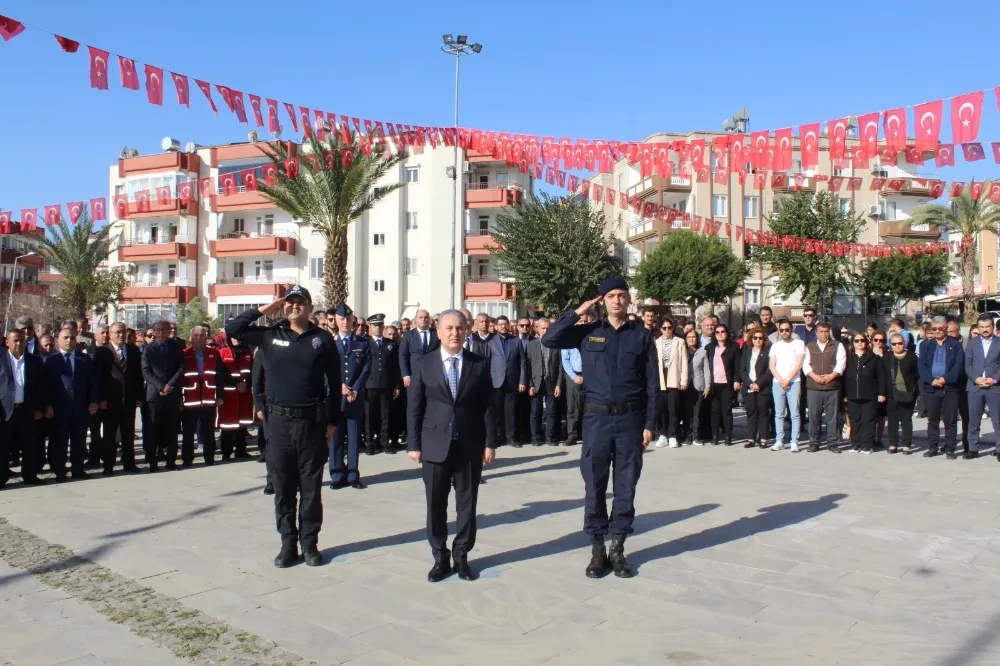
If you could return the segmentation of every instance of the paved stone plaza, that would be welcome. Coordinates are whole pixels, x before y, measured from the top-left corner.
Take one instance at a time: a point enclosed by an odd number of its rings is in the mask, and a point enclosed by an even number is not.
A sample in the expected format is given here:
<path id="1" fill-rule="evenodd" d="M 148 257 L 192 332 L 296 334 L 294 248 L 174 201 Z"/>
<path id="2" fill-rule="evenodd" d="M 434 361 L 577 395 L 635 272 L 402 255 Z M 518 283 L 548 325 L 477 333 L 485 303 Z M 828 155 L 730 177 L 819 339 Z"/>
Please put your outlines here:
<path id="1" fill-rule="evenodd" d="M 635 534 L 626 544 L 637 578 L 590 581 L 582 575 L 590 553 L 582 525 L 579 448 L 503 448 L 480 493 L 480 537 L 469 561 L 483 573 L 476 583 L 453 578 L 434 586 L 424 580 L 431 562 L 424 534 L 424 496 L 418 470 L 403 454 L 361 459 L 369 490 L 324 491 L 325 521 L 320 543 L 327 565 L 277 570 L 270 563 L 278 548 L 271 498 L 261 495 L 264 467 L 251 461 L 151 475 L 124 475 L 38 488 L 11 487 L 0 493 L 0 550 L 0 665 L 197 664 L 545 664 L 549 665 L 616 664 L 919 664 L 957 666 L 1000 662 L 1000 465 L 990 456 L 971 461 L 905 456 L 775 452 L 716 447 L 651 450 L 644 458 Z"/>

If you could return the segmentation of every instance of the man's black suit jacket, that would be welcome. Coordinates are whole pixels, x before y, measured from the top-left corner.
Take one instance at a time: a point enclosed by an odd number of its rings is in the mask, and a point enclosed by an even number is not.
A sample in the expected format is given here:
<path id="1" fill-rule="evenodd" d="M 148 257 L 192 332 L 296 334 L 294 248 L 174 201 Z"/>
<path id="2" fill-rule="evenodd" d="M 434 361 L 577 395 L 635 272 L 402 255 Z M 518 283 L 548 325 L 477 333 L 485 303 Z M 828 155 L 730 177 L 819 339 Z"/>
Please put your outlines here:
<path id="1" fill-rule="evenodd" d="M 457 397 L 453 400 L 446 378 L 441 353 L 437 351 L 425 354 L 414 366 L 408 397 L 408 451 L 421 451 L 424 462 L 441 463 L 447 459 L 452 445 L 453 423 L 458 445 L 466 448 L 469 457 L 481 457 L 485 448 L 494 446 L 489 438 L 496 429 L 492 406 L 493 388 L 488 361 L 470 351 L 463 350 Z"/>
<path id="2" fill-rule="evenodd" d="M 141 354 L 135 345 L 124 345 L 123 350 L 125 357 L 124 369 L 118 361 L 111 343 L 94 348 L 94 356 L 102 398 L 108 402 L 108 409 L 130 403 L 133 407 L 145 398 Z"/>
<path id="3" fill-rule="evenodd" d="M 46 403 L 45 394 L 46 389 L 42 358 L 24 351 L 23 355 L 24 359 L 24 405 L 33 411 L 43 411 Z M 10 365 L 9 351 L 4 347 L 0 347 L 0 413 L 0 422 L 4 422 L 10 418 L 13 412 L 15 395 L 15 381 Z"/>
<path id="4" fill-rule="evenodd" d="M 173 340 L 168 340 L 164 343 L 154 342 L 147 345 L 142 354 L 141 366 L 143 377 L 146 383 L 146 400 L 153 403 L 160 398 L 160 393 L 167 384 L 174 387 L 168 398 L 180 404 L 184 365 L 183 347 L 177 342 Z"/>

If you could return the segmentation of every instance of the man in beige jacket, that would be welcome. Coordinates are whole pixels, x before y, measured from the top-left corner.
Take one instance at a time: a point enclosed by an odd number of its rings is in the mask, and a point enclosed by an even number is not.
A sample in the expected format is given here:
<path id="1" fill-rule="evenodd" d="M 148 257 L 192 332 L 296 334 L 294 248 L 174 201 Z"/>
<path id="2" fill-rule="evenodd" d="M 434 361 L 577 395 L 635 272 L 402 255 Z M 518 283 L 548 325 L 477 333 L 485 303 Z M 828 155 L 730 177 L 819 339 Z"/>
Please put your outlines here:
<path id="1" fill-rule="evenodd" d="M 659 448 L 667 446 L 674 448 L 679 447 L 678 437 L 680 418 L 683 410 L 682 402 L 688 383 L 688 356 L 683 337 L 674 336 L 674 321 L 669 317 L 665 317 L 660 325 L 661 336 L 654 342 L 657 350 L 662 407 L 663 421 L 666 425 L 665 431 L 660 432 L 655 444 Z"/>

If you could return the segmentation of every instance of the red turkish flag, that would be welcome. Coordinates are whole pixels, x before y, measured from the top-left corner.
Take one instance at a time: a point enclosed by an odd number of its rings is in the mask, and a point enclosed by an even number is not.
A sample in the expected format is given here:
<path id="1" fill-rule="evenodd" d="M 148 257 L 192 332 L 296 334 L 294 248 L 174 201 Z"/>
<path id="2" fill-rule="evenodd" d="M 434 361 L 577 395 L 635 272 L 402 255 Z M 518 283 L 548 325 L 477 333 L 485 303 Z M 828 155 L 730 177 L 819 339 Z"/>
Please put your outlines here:
<path id="1" fill-rule="evenodd" d="M 715 173 L 714 180 L 715 183 L 721 185 L 726 185 L 729 180 L 729 171 L 728 167 L 724 166 L 718 166 Z"/>
<path id="2" fill-rule="evenodd" d="M 934 200 L 942 196 L 946 185 L 944 181 L 939 180 L 931 181 L 930 188 L 930 195 Z"/>
<path id="3" fill-rule="evenodd" d="M 828 129 L 829 145 L 831 158 L 836 159 L 845 157 L 846 153 L 846 138 L 848 122 L 847 118 L 832 120 L 828 122 Z"/>
<path id="4" fill-rule="evenodd" d="M 745 167 L 741 167 L 737 169 L 738 184 L 742 186 L 745 185 L 747 173 L 749 173 Z"/>
<path id="5" fill-rule="evenodd" d="M 866 114 L 858 117 L 858 125 L 861 144 L 864 148 L 867 156 L 871 159 L 875 158 L 878 153 L 878 128 L 879 112 Z"/>
<path id="6" fill-rule="evenodd" d="M 287 103 L 283 103 L 290 120 L 294 132 L 298 133 L 298 127 L 297 116 L 295 108 L 292 104 Z"/>
<path id="7" fill-rule="evenodd" d="M 628 197 L 626 192 L 619 192 L 618 195 L 619 199 L 618 203 L 618 207 L 624 210 L 628 210 L 629 206 L 628 205 Z"/>
<path id="8" fill-rule="evenodd" d="M 67 209 L 71 223 L 76 224 L 82 214 L 84 205 L 84 201 L 78 201 L 76 202 L 71 202 L 67 203 Z"/>
<path id="9" fill-rule="evenodd" d="M 702 138 L 690 142 L 690 148 L 689 152 L 691 163 L 696 171 L 700 170 L 704 163 L 706 144 L 706 140 Z"/>
<path id="10" fill-rule="evenodd" d="M 353 163 L 354 155 L 354 149 L 350 146 L 342 148 L 341 155 L 342 159 L 342 163 L 345 169 L 349 169 Z"/>
<path id="11" fill-rule="evenodd" d="M 656 208 L 657 204 L 649 201 L 644 201 L 642 209 L 642 217 L 647 219 L 651 219 L 655 218 L 656 212 Z"/>
<path id="12" fill-rule="evenodd" d="M 150 194 L 148 190 L 143 190 L 135 192 L 135 204 L 137 212 L 150 212 Z"/>
<path id="13" fill-rule="evenodd" d="M 21 218 L 20 223 L 22 232 L 29 231 L 33 231 L 37 229 L 37 209 L 21 209 Z"/>
<path id="14" fill-rule="evenodd" d="M 121 81 L 121 85 L 128 89 L 135 90 L 139 90 L 139 81 L 135 65 L 134 60 L 129 59 L 122 56 L 118 56 L 120 69 Z"/>
<path id="15" fill-rule="evenodd" d="M 348 122 L 348 117 L 345 115 L 340 115 L 341 121 L 340 126 L 341 138 L 344 143 L 351 143 L 353 140 L 351 131 Z M 415 146 L 414 134 L 410 132 L 409 125 L 404 126 L 403 138 L 404 144 L 414 144 Z M 400 127 L 397 124 L 397 129 Z"/>
<path id="16" fill-rule="evenodd" d="M 939 168 L 946 166 L 954 166 L 955 164 L 954 146 L 951 144 L 940 144 L 935 151 L 935 165 Z"/>
<path id="17" fill-rule="evenodd" d="M 962 181 L 954 181 L 951 186 L 950 193 L 950 198 L 957 198 L 961 196 L 964 191 L 966 183 Z"/>
<path id="18" fill-rule="evenodd" d="M 598 202 L 602 202 L 604 197 L 604 189 L 602 185 L 598 184 L 594 184 L 591 188 L 591 199 Z"/>
<path id="19" fill-rule="evenodd" d="M 278 169 L 274 163 L 262 165 L 261 168 L 265 183 L 269 186 L 273 186 L 276 184 L 278 177 Z"/>
<path id="20" fill-rule="evenodd" d="M 818 165 L 820 123 L 813 123 L 811 124 L 801 125 L 799 129 L 802 168 L 807 169 L 815 169 Z"/>
<path id="21" fill-rule="evenodd" d="M 248 118 L 246 113 L 244 97 L 243 93 L 234 89 L 231 89 L 231 95 L 233 110 L 239 121 L 244 124 L 248 124 Z"/>
<path id="22" fill-rule="evenodd" d="M 951 99 L 951 116 L 953 139 L 953 143 L 974 143 L 978 134 L 982 114 L 983 100 L 983 91 L 979 91 L 957 96 Z"/>
<path id="23" fill-rule="evenodd" d="M 986 159 L 985 158 L 984 150 L 981 143 L 964 143 L 962 146 L 964 157 L 967 162 L 973 162 Z"/>
<path id="24" fill-rule="evenodd" d="M 0 37 L 2 37 L 4 41 L 8 41 L 23 32 L 25 28 L 23 24 L 16 20 L 0 15 Z"/>
<path id="25" fill-rule="evenodd" d="M 879 148 L 878 155 L 880 161 L 882 165 L 891 166 L 896 166 L 898 163 L 898 153 L 896 148 L 887 145 Z"/>
<path id="26" fill-rule="evenodd" d="M 257 191 L 257 177 L 255 168 L 250 168 L 240 171 L 240 181 L 247 192 L 248 191 Z"/>
<path id="27" fill-rule="evenodd" d="M 264 123 L 261 106 L 261 102 L 262 100 L 260 96 L 248 93 L 248 95 L 255 122 L 257 126 L 262 128 L 264 127 Z"/>
<path id="28" fill-rule="evenodd" d="M 751 140 L 750 144 L 751 150 L 750 157 L 751 165 L 755 168 L 761 169 L 768 168 L 767 162 L 768 150 L 768 139 L 769 135 L 768 131 L 760 131 L 751 133 Z"/>
<path id="29" fill-rule="evenodd" d="M 993 181 L 990 185 L 988 191 L 988 197 L 991 201 L 996 202 L 1000 202 L 1000 181 Z"/>
<path id="30" fill-rule="evenodd" d="M 920 150 L 936 150 L 938 143 L 942 124 L 943 104 L 942 99 L 914 106 L 915 116 L 916 148 Z"/>
<path id="31" fill-rule="evenodd" d="M 905 108 L 896 108 L 884 112 L 883 119 L 883 129 L 886 140 L 886 144 L 890 147 L 900 151 L 906 149 L 907 129 L 907 122 Z"/>
<path id="32" fill-rule="evenodd" d="M 730 157 L 729 161 L 731 168 L 746 167 L 746 161 L 743 157 L 743 151 L 746 144 L 746 136 L 742 134 L 735 134 L 729 136 L 729 151 Z"/>
<path id="33" fill-rule="evenodd" d="M 974 200 L 978 200 L 980 197 L 984 188 L 985 183 L 981 182 L 972 181 L 969 186 L 970 193 L 970 197 Z"/>
<path id="34" fill-rule="evenodd" d="M 169 205 L 171 201 L 171 188 L 168 186 L 159 186 L 155 191 L 157 203 L 160 205 Z"/>
<path id="35" fill-rule="evenodd" d="M 279 131 L 279 114 L 277 101 L 269 98 L 265 100 L 267 111 L 267 127 L 269 132 L 276 133 Z"/>
<path id="36" fill-rule="evenodd" d="M 88 45 L 90 60 L 90 84 L 91 88 L 102 90 L 108 90 L 108 61 L 109 53 Z"/>
<path id="37" fill-rule="evenodd" d="M 163 69 L 147 64 L 145 64 L 145 71 L 147 98 L 149 103 L 162 106 L 163 102 Z"/>
<path id="38" fill-rule="evenodd" d="M 296 178 L 299 173 L 299 165 L 297 160 L 293 158 L 284 161 L 284 165 L 285 173 L 287 178 Z"/>
<path id="39" fill-rule="evenodd" d="M 605 201 L 606 205 L 614 206 L 617 199 L 617 191 L 610 187 L 605 190 Z"/>
<path id="40" fill-rule="evenodd" d="M 178 200 L 185 206 L 187 206 L 196 200 L 195 182 L 190 181 L 186 181 L 178 184 L 177 189 Z"/>
<path id="41" fill-rule="evenodd" d="M 223 196 L 230 196 L 238 193 L 237 176 L 235 173 L 226 173 L 228 174 L 223 174 L 218 177 L 219 187 L 221 190 Z"/>
<path id="42" fill-rule="evenodd" d="M 170 72 L 174 84 L 177 96 L 178 104 L 183 106 L 190 107 L 190 95 L 188 78 L 183 75 L 172 72 Z"/>
<path id="43" fill-rule="evenodd" d="M 709 165 L 703 165 L 697 172 L 696 182 L 701 183 L 705 183 L 709 182 L 709 175 L 710 169 Z"/>
<path id="44" fill-rule="evenodd" d="M 835 176 L 830 178 L 828 182 L 828 191 L 833 192 L 839 192 L 842 188 L 844 181 L 844 177 Z"/>
<path id="45" fill-rule="evenodd" d="M 232 95 L 232 89 L 226 86 L 220 84 L 216 84 L 216 88 L 220 93 L 222 97 L 224 102 L 231 112 L 235 112 Z"/>
<path id="46" fill-rule="evenodd" d="M 80 43 L 74 40 L 59 35 L 55 35 L 55 38 L 64 52 L 71 53 L 75 53 L 79 50 Z"/>
<path id="47" fill-rule="evenodd" d="M 320 110 L 314 110 L 315 119 L 313 122 L 317 138 L 321 141 L 325 141 L 326 137 L 326 121 L 324 112 Z"/>
<path id="48" fill-rule="evenodd" d="M 578 141 L 574 146 L 573 153 L 573 164 L 575 169 L 582 170 L 586 169 L 585 158 L 585 144 Z M 643 166 L 646 171 L 646 175 L 652 174 L 652 146 L 643 148 Z"/>
<path id="49" fill-rule="evenodd" d="M 992 150 L 995 162 L 1000 165 L 1000 142 L 992 142 L 991 145 Z"/>
<path id="50" fill-rule="evenodd" d="M 579 188 L 580 181 L 579 177 L 571 174 L 568 176 L 567 189 L 574 192 Z"/>
<path id="51" fill-rule="evenodd" d="M 790 169 L 792 165 L 792 128 L 781 129 L 775 130 L 774 143 L 774 153 L 773 168 L 777 171 L 784 171 Z"/>
<path id="52" fill-rule="evenodd" d="M 116 219 L 124 219 L 128 217 L 128 198 L 126 194 L 117 194 L 112 199 L 112 205 L 115 211 Z"/>
<path id="53" fill-rule="evenodd" d="M 94 198 L 90 200 L 90 205 L 91 219 L 94 221 L 107 221 L 107 207 L 106 198 L 100 197 L 102 198 Z"/>
<path id="54" fill-rule="evenodd" d="M 847 191 L 856 191 L 860 189 L 862 184 L 862 179 L 859 177 L 852 177 L 847 180 Z"/>
<path id="55" fill-rule="evenodd" d="M 852 147 L 851 151 L 854 164 L 855 167 L 865 169 L 869 167 L 869 156 L 865 145 L 860 145 Z"/>
<path id="56" fill-rule="evenodd" d="M 765 186 L 766 182 L 766 172 L 762 171 L 758 171 L 758 172 L 754 174 L 754 187 L 759 190 L 763 190 Z"/>
<path id="57" fill-rule="evenodd" d="M 203 93 L 207 100 L 214 114 L 218 115 L 218 109 L 212 97 L 211 88 L 211 84 L 207 82 L 195 79 L 196 84 Z"/>
<path id="58" fill-rule="evenodd" d="M 50 205 L 44 207 L 44 218 L 46 226 L 50 227 L 58 225 L 61 218 L 61 205 Z"/>
<path id="59" fill-rule="evenodd" d="M 871 183 L 870 187 L 870 191 L 880 191 L 885 185 L 887 181 L 887 178 L 874 178 Z"/>
<path id="60" fill-rule="evenodd" d="M 771 189 L 783 188 L 787 186 L 787 174 L 779 172 L 773 172 L 771 178 Z"/>
<path id="61" fill-rule="evenodd" d="M 895 178 L 888 180 L 886 185 L 888 189 L 895 191 L 901 191 L 905 185 L 905 181 L 902 179 Z"/>
<path id="62" fill-rule="evenodd" d="M 924 165 L 926 160 L 924 150 L 919 150 L 913 146 L 907 146 L 905 153 L 905 160 L 907 164 L 918 165 Z"/>
<path id="63" fill-rule="evenodd" d="M 198 183 L 199 195 L 202 201 L 207 201 L 216 196 L 216 188 L 212 178 L 211 177 L 198 179 Z"/>
<path id="64" fill-rule="evenodd" d="M 310 111 L 307 107 L 299 106 L 299 118 L 301 121 L 303 136 L 306 137 L 311 137 L 313 133 L 311 126 L 312 122 L 310 118 Z"/>
<path id="65" fill-rule="evenodd" d="M 12 212 L 8 211 L 0 211 L 0 234 L 5 234 L 11 232 L 11 220 Z"/>

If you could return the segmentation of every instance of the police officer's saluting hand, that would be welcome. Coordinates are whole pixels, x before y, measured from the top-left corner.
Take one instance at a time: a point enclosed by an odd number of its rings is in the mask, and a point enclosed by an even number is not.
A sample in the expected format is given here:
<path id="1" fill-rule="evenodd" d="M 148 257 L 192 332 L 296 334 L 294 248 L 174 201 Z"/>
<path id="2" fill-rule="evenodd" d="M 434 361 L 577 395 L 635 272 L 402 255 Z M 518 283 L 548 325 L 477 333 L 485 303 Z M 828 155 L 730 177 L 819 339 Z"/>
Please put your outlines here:
<path id="1" fill-rule="evenodd" d="M 257 347 L 267 371 L 266 394 L 266 409 L 268 413 L 268 450 L 266 460 L 269 478 L 273 484 L 277 527 L 282 539 L 282 548 L 275 560 L 276 567 L 288 567 L 299 560 L 299 542 L 307 565 L 316 566 L 323 562 L 317 546 L 322 520 L 321 491 L 324 465 L 328 457 L 328 447 L 340 409 L 340 391 L 326 388 L 340 386 L 340 358 L 330 334 L 308 321 L 312 311 L 311 296 L 306 288 L 296 285 L 288 290 L 283 298 L 263 307 L 249 310 L 232 319 L 226 326 L 226 334 Z M 281 313 L 285 319 L 271 326 L 260 326 L 253 323 L 261 317 L 272 317 Z M 297 493 L 301 493 L 301 512 L 296 526 Z"/>
<path id="2" fill-rule="evenodd" d="M 550 326 L 540 343 L 554 349 L 580 349 L 585 400 L 581 467 L 586 487 L 585 530 L 592 538 L 592 559 L 586 570 L 587 577 L 601 578 L 612 569 L 617 577 L 633 576 L 624 555 L 624 540 L 632 531 L 635 489 L 640 475 L 643 451 L 651 443 L 659 405 L 658 363 L 652 334 L 638 322 L 630 322 L 627 317 L 630 296 L 625 278 L 616 276 L 607 279 L 599 286 L 599 296 L 582 304 L 574 311 L 568 311 Z M 607 317 L 589 324 L 576 325 L 580 317 L 602 302 L 607 310 Z M 614 463 L 614 504 L 609 518 L 605 497 L 613 459 Z M 603 542 L 609 530 L 612 536 L 610 558 Z"/>

